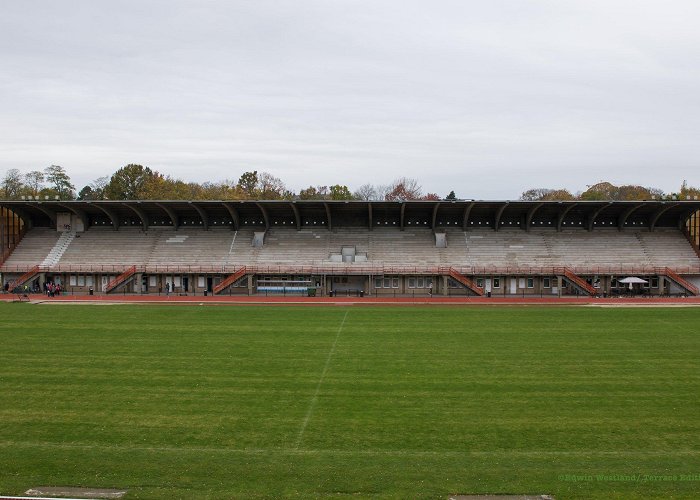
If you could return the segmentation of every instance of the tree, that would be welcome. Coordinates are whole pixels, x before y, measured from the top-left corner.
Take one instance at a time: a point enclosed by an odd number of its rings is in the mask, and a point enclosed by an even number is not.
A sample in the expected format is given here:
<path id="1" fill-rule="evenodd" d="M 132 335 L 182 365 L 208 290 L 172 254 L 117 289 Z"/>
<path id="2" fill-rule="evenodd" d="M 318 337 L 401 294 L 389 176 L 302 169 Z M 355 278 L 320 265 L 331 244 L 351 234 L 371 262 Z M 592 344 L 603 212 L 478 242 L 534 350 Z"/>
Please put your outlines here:
<path id="1" fill-rule="evenodd" d="M 240 177 L 238 182 L 238 186 L 245 196 L 249 198 L 255 198 L 255 192 L 258 182 L 258 178 L 257 171 L 252 172 L 244 172 Z"/>
<path id="2" fill-rule="evenodd" d="M 533 188 L 522 193 L 520 199 L 526 201 L 564 201 L 576 199 L 576 197 L 567 190 L 562 189 Z"/>
<path id="3" fill-rule="evenodd" d="M 384 199 L 387 201 L 403 201 L 420 199 L 422 195 L 422 188 L 415 179 L 401 177 L 403 178 L 396 179 L 390 186 L 389 192 L 385 195 Z"/>
<path id="4" fill-rule="evenodd" d="M 452 201 L 457 200 L 457 198 L 455 193 L 452 189 L 445 199 L 447 201 Z"/>
<path id="5" fill-rule="evenodd" d="M 269 200 L 282 199 L 287 198 L 290 193 L 286 188 L 282 180 L 267 172 L 263 172 L 258 175 L 258 183 L 256 195 L 258 199 Z"/>
<path id="6" fill-rule="evenodd" d="M 34 196 L 38 196 L 39 193 L 43 186 L 42 185 L 45 179 L 44 173 L 40 171 L 32 171 L 24 175 L 25 186 L 30 195 Z"/>
<path id="7" fill-rule="evenodd" d="M 109 182 L 104 189 L 105 197 L 112 200 L 144 199 L 146 196 L 144 190 L 146 183 L 153 178 L 154 174 L 150 168 L 135 164 L 128 164 L 115 172 L 111 177 Z"/>
<path id="8" fill-rule="evenodd" d="M 71 182 L 70 178 L 63 167 L 56 165 L 52 165 L 44 170 L 46 180 L 58 194 L 61 199 L 73 199 L 75 196 L 75 187 Z"/>
<path id="9" fill-rule="evenodd" d="M 369 201 L 378 199 L 377 190 L 373 185 L 369 184 L 364 184 L 355 190 L 353 197 L 358 200 Z"/>
<path id="10" fill-rule="evenodd" d="M 300 190 L 298 197 L 301 200 L 323 200 L 328 199 L 329 194 L 327 186 L 308 186 L 310 187 Z"/>
<path id="11" fill-rule="evenodd" d="M 6 173 L 2 181 L 3 198 L 11 200 L 19 198 L 21 191 L 23 187 L 22 176 L 18 169 L 9 169 Z"/>
<path id="12" fill-rule="evenodd" d="M 100 200 L 105 199 L 105 190 L 109 182 L 109 177 L 105 176 L 104 177 L 100 177 L 86 186 L 82 188 L 78 195 L 78 200 Z"/>
<path id="13" fill-rule="evenodd" d="M 334 185 L 330 187 L 330 200 L 350 200 L 355 199 L 347 186 L 343 185 Z"/>
<path id="14" fill-rule="evenodd" d="M 440 196 L 435 193 L 428 193 L 420 198 L 421 200 L 428 201 L 439 201 L 441 200 Z"/>

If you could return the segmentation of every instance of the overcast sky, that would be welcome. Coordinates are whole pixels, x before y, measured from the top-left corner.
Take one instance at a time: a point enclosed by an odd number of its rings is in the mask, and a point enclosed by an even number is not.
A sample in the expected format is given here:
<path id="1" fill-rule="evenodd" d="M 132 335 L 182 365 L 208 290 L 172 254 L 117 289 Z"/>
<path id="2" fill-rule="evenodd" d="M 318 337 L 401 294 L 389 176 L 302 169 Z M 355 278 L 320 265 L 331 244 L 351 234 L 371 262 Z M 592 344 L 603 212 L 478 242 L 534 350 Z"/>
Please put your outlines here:
<path id="1" fill-rule="evenodd" d="M 0 11 L 0 176 L 13 167 L 25 172 L 56 164 L 66 168 L 78 188 L 129 163 L 139 163 L 187 181 L 237 179 L 244 170 L 267 171 L 281 178 L 295 191 L 312 184 L 385 184 L 400 176 L 416 177 L 427 191 L 480 199 L 514 199 L 529 187 L 565 187 L 575 191 L 600 180 L 656 186 L 671 192 L 684 180 L 700 185 L 700 1 L 662 1 L 395 0 L 191 1 L 5 0 Z"/>

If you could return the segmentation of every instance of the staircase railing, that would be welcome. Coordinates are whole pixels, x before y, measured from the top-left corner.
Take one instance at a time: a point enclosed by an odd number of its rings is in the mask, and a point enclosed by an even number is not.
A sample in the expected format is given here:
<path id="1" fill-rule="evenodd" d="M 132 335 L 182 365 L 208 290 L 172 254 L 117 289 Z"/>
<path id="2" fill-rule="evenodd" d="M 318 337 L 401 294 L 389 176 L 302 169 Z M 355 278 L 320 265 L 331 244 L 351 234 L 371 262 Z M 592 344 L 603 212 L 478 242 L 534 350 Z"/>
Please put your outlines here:
<path id="1" fill-rule="evenodd" d="M 247 274 L 246 267 L 244 266 L 239 269 L 234 273 L 230 275 L 214 287 L 213 292 L 215 294 L 219 294 L 228 287 L 232 285 L 237 281 Z"/>
<path id="2" fill-rule="evenodd" d="M 484 294 L 484 289 L 476 284 L 473 280 L 457 271 L 456 269 L 451 267 L 447 268 L 440 268 L 440 274 L 445 274 L 464 286 L 469 289 L 477 295 L 482 297 Z"/>
<path id="3" fill-rule="evenodd" d="M 124 283 L 133 276 L 136 272 L 136 266 L 132 266 L 126 270 L 108 283 L 105 289 L 105 293 L 108 293 Z"/>
<path id="4" fill-rule="evenodd" d="M 672 281 L 693 295 L 699 295 L 700 291 L 697 286 L 688 281 L 678 274 L 670 268 L 666 267 L 664 268 L 659 268 L 657 271 L 659 275 L 665 276 Z"/>
<path id="5" fill-rule="evenodd" d="M 559 268 L 555 268 L 555 273 L 558 275 L 563 275 L 567 279 L 573 284 L 584 291 L 590 295 L 594 295 L 597 294 L 597 289 L 587 282 L 587 281 L 576 274 L 570 269 L 565 267 L 561 267 Z"/>
<path id="6" fill-rule="evenodd" d="M 11 282 L 8 287 L 8 291 L 12 291 L 17 287 L 22 285 L 28 281 L 40 272 L 39 266 L 34 266 L 28 271 L 22 275 Z"/>

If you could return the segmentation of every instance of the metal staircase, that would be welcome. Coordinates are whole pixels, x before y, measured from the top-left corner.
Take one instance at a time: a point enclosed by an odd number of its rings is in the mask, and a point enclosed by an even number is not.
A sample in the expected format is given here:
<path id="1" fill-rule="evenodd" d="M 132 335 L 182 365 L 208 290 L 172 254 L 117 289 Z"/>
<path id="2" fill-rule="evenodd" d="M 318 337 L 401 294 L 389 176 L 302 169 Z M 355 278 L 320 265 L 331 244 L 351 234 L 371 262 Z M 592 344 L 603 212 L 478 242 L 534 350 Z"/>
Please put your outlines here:
<path id="1" fill-rule="evenodd" d="M 225 278 L 224 280 L 214 287 L 213 292 L 215 295 L 219 294 L 224 290 L 235 283 L 242 278 L 247 274 L 246 268 L 247 267 L 243 266 L 234 273 Z"/>

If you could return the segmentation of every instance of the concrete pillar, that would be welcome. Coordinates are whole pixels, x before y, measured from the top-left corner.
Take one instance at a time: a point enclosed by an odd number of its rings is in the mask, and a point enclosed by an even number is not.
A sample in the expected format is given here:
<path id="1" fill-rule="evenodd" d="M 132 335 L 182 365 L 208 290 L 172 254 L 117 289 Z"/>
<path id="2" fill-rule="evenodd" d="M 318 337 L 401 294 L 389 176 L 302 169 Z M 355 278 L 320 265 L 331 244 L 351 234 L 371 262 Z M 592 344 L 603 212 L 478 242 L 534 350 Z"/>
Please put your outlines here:
<path id="1" fill-rule="evenodd" d="M 139 294 L 143 291 L 142 287 L 143 275 L 142 273 L 137 273 L 135 274 L 134 283 L 134 292 Z"/>
<path id="2" fill-rule="evenodd" d="M 448 295 L 448 277 L 443 275 L 442 277 L 441 284 L 441 295 L 446 296 Z"/>
<path id="3" fill-rule="evenodd" d="M 252 295 L 253 293 L 253 275 L 251 274 L 250 273 L 247 277 L 247 285 L 248 295 Z"/>

